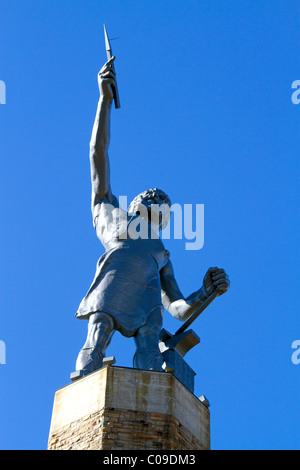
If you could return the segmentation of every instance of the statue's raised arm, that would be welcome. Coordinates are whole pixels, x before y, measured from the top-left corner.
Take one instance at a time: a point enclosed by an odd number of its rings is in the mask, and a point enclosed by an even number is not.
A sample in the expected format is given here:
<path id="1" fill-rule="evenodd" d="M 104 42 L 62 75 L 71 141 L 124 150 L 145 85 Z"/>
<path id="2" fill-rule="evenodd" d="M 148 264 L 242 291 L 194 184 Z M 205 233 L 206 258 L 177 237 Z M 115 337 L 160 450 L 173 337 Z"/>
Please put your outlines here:
<path id="1" fill-rule="evenodd" d="M 111 190 L 110 179 L 110 172 L 108 154 L 108 149 L 110 137 L 110 116 L 113 97 L 113 87 L 115 83 L 115 74 L 112 65 L 116 57 L 112 57 L 102 68 L 98 75 L 98 80 L 100 95 L 90 143 L 90 161 L 92 188 L 92 212 L 94 213 L 95 208 L 99 202 L 104 201 L 110 203 L 113 197 Z"/>

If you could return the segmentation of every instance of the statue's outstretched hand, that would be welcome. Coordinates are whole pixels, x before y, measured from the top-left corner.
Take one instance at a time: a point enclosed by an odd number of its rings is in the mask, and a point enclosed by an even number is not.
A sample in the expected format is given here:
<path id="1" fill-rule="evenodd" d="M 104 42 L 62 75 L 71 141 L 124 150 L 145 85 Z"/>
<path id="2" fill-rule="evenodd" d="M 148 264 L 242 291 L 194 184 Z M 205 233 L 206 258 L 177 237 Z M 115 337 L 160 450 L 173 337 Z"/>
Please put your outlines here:
<path id="1" fill-rule="evenodd" d="M 229 289 L 230 283 L 229 279 L 225 271 L 221 268 L 213 267 L 214 268 L 209 268 L 205 276 L 203 281 L 203 285 L 207 294 L 207 295 L 211 295 L 216 289 L 219 293 L 218 295 L 222 295 Z"/>
<path id="2" fill-rule="evenodd" d="M 100 94 L 102 97 L 106 98 L 111 101 L 112 101 L 113 97 L 113 93 L 112 88 L 114 86 L 115 82 L 115 77 L 116 75 L 112 65 L 115 59 L 115 55 L 110 59 L 109 59 L 101 69 L 98 75 L 98 82 Z"/>

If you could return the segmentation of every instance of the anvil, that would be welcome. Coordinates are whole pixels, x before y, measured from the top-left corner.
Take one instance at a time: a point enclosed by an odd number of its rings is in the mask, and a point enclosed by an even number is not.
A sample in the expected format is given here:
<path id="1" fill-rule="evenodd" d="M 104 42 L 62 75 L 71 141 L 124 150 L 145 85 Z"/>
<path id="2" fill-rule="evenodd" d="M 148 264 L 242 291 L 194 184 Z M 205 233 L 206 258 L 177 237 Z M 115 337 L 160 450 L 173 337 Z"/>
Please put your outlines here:
<path id="1" fill-rule="evenodd" d="M 214 291 L 206 300 L 203 304 L 199 306 L 186 322 L 180 327 L 174 335 L 173 335 L 163 328 L 160 333 L 160 340 L 159 347 L 163 357 L 164 361 L 163 367 L 166 372 L 171 372 L 175 376 L 193 393 L 194 391 L 194 379 L 195 373 L 183 358 L 188 351 L 195 346 L 200 343 L 200 339 L 192 329 L 186 331 L 187 328 L 203 311 L 215 298 L 218 294 L 218 291 Z"/>
<path id="2" fill-rule="evenodd" d="M 170 372 L 175 376 L 193 393 L 194 391 L 194 379 L 195 373 L 183 358 L 188 351 L 195 346 L 200 343 L 200 339 L 192 329 L 185 331 L 177 335 L 171 335 L 166 329 L 162 329 L 160 333 L 160 340 L 159 347 L 163 357 L 164 361 L 163 367 L 166 372 Z"/>

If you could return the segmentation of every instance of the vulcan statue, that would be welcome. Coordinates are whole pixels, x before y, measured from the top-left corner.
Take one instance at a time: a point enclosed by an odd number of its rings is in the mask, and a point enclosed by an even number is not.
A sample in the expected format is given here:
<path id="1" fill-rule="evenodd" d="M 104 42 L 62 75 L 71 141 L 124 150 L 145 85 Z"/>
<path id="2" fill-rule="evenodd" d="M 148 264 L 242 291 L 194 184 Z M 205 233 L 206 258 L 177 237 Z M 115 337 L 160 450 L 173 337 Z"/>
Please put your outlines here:
<path id="1" fill-rule="evenodd" d="M 224 270 L 216 267 L 210 268 L 205 275 L 200 289 L 185 298 L 180 290 L 175 278 L 169 251 L 166 250 L 158 233 L 168 223 L 169 211 L 155 218 L 150 216 L 158 212 L 150 210 L 155 206 L 171 208 L 171 200 L 162 190 L 150 189 L 138 195 L 129 206 L 128 212 L 121 208 L 111 186 L 108 152 L 110 136 L 110 118 L 112 102 L 116 100 L 117 85 L 114 64 L 115 57 L 113 55 L 98 73 L 100 97 L 90 143 L 90 161 L 92 188 L 92 199 L 91 206 L 94 226 L 97 235 L 105 250 L 98 262 L 94 279 L 76 314 L 77 319 L 88 319 L 88 332 L 86 341 L 77 358 L 76 369 L 80 376 L 84 376 L 102 367 L 105 352 L 116 330 L 126 337 L 134 337 L 136 348 L 133 363 L 134 367 L 149 370 L 162 371 L 163 359 L 158 345 L 162 322 L 164 307 L 174 318 L 185 322 L 206 300 L 213 293 L 223 295 L 229 288 L 229 280 Z M 137 219 L 143 222 L 148 236 L 136 237 L 136 231 L 130 228 L 136 226 Z"/>

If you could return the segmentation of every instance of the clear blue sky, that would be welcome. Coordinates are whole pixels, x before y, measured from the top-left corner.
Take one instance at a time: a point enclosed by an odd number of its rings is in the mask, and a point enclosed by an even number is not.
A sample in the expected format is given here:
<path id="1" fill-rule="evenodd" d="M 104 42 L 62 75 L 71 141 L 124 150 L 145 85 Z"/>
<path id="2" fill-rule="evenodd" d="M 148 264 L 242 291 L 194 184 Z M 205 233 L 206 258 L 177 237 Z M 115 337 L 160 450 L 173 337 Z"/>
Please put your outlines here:
<path id="1" fill-rule="evenodd" d="M 205 244 L 201 251 L 185 251 L 185 240 L 166 240 L 181 290 L 187 295 L 199 288 L 207 268 L 215 265 L 225 267 L 231 278 L 231 291 L 215 301 L 193 326 L 202 343 L 188 353 L 186 359 L 196 372 L 195 395 L 206 394 L 211 404 L 212 449 L 300 449 L 300 366 L 292 363 L 292 342 L 300 338 L 299 299 L 299 204 L 300 107 L 291 102 L 291 83 L 300 79 L 299 54 L 299 26 L 300 4 L 295 0 L 228 1 L 190 0 L 82 0 L 40 1 L 2 0 L 0 8 L 1 24 L 0 79 L 6 82 L 7 104 L 0 106 L 1 167 L 0 174 L 1 303 L 0 338 L 6 345 L 6 364 L 0 366 L 0 449 L 46 449 L 55 390 L 68 383 L 79 350 L 85 341 L 87 322 L 75 319 L 74 314 L 94 275 L 96 263 L 103 249 L 94 232 L 90 210 L 90 190 L 88 146 L 98 98 L 97 72 L 106 60 L 102 24 L 106 23 L 110 36 L 121 38 L 113 42 L 122 110 L 113 110 L 110 152 L 112 185 L 115 195 L 128 195 L 128 202 L 141 191 L 154 186 L 164 189 L 175 203 L 205 205 Z M 117 332 L 107 354 L 116 356 L 116 365 L 130 367 L 134 350 L 133 340 L 123 338 Z M 164 326 L 173 333 L 180 325 L 165 311 Z"/>

